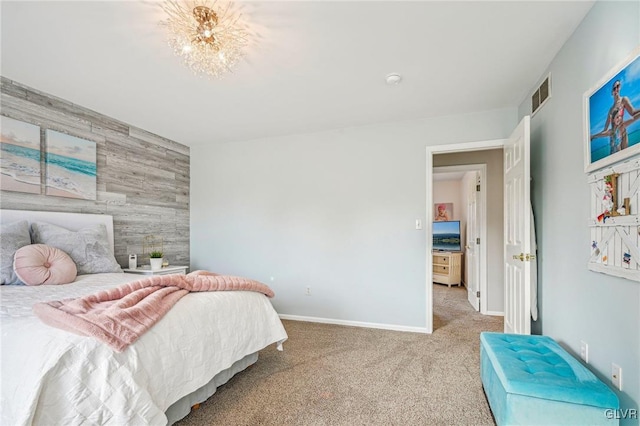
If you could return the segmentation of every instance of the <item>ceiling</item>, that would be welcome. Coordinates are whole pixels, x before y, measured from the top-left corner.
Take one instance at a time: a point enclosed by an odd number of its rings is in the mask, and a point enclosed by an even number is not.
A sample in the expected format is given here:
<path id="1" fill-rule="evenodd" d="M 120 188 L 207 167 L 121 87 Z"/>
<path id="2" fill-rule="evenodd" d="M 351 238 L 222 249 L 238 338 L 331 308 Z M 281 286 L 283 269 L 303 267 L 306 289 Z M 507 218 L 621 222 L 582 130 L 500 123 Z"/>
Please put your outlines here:
<path id="1" fill-rule="evenodd" d="M 462 180 L 464 176 L 467 172 L 463 171 L 451 172 L 438 172 L 434 171 L 432 179 L 434 180 L 432 181 L 458 181 Z"/>
<path id="2" fill-rule="evenodd" d="M 244 140 L 380 123 L 514 107 L 528 97 L 549 63 L 592 6 L 592 1 L 510 1 L 496 2 L 376 1 L 330 2 L 324 1 L 242 2 L 243 15 L 254 35 L 245 61 L 223 80 L 211 80 L 193 75 L 168 48 L 163 30 L 157 23 L 165 17 L 155 1 L 37 1 L 15 2 L 1 1 L 1 73 L 5 77 L 187 145 Z M 392 72 L 404 75 L 400 86 L 387 86 L 383 77 Z"/>

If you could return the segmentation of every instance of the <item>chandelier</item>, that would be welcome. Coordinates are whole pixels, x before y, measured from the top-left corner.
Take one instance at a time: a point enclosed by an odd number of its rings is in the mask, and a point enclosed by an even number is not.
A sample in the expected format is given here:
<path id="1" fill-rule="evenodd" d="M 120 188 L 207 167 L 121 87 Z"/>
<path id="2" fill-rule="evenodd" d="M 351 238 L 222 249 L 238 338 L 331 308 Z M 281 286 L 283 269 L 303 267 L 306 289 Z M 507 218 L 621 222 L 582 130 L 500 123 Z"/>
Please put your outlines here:
<path id="1" fill-rule="evenodd" d="M 170 46 L 176 54 L 182 57 L 186 65 L 197 74 L 203 74 L 211 77 L 220 78 L 227 72 L 231 72 L 236 64 L 244 55 L 244 49 L 248 42 L 248 33 L 239 23 L 242 14 L 234 10 L 231 2 L 222 7 L 217 0 L 189 0 L 185 1 L 167 0 L 162 3 L 162 9 L 168 14 L 168 20 L 161 22 L 168 28 L 168 41 Z"/>

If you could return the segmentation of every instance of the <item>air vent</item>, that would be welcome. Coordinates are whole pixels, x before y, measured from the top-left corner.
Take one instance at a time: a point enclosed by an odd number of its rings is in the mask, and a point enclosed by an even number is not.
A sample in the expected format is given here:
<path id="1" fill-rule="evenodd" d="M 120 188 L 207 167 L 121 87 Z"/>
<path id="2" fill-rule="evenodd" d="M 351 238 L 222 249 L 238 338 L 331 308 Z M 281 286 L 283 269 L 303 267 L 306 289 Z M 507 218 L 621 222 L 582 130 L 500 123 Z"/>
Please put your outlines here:
<path id="1" fill-rule="evenodd" d="M 532 103 L 532 115 L 543 105 L 550 96 L 550 76 L 549 74 L 533 94 L 531 99 Z"/>

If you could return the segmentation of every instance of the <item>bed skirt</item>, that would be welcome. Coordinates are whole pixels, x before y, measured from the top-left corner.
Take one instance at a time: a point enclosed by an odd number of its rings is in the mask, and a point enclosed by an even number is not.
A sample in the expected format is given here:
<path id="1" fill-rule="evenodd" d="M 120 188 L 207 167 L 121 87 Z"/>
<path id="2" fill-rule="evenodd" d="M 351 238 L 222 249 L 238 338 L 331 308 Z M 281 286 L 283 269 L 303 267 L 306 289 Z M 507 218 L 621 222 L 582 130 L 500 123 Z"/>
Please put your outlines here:
<path id="1" fill-rule="evenodd" d="M 165 413 L 168 420 L 168 425 L 172 425 L 189 414 L 193 405 L 204 402 L 215 393 L 218 387 L 226 383 L 236 374 L 242 371 L 259 360 L 258 359 L 258 352 L 254 352 L 237 361 L 230 367 L 214 376 L 212 380 L 205 385 L 190 394 L 183 397 L 170 406 Z"/>

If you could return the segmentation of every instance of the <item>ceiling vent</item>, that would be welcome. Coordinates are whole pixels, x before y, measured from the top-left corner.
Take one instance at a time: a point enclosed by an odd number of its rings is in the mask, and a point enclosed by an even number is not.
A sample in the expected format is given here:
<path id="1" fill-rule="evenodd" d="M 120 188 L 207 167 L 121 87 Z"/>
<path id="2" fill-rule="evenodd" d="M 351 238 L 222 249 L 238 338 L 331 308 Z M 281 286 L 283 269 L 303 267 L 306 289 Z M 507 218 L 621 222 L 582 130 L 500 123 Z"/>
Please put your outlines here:
<path id="1" fill-rule="evenodd" d="M 539 109 L 543 106 L 546 101 L 550 98 L 550 73 L 533 94 L 531 98 L 532 106 L 532 115 Z"/>

